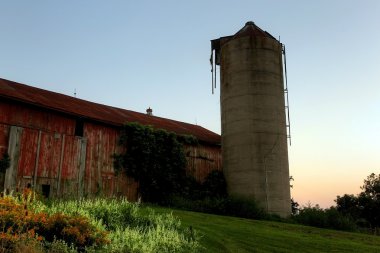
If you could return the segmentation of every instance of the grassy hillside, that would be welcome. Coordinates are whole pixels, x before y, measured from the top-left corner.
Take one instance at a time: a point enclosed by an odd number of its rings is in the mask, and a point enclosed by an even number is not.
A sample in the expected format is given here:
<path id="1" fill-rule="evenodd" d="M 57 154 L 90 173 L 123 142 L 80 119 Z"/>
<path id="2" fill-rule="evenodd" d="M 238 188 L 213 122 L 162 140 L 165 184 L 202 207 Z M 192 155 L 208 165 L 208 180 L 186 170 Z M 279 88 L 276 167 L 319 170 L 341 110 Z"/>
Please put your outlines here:
<path id="1" fill-rule="evenodd" d="M 202 252 L 229 252 L 233 253 L 258 252 L 361 252 L 380 252 L 380 237 L 356 233 L 343 232 L 332 230 L 314 228 L 305 226 L 281 223 L 265 221 L 260 221 L 214 215 L 176 210 L 172 210 L 174 215 L 180 218 L 184 227 L 192 226 L 196 230 L 202 235 L 201 243 L 205 248 Z M 157 212 L 165 212 L 170 211 L 169 209 L 155 208 Z"/>
<path id="2" fill-rule="evenodd" d="M 0 252 L 72 252 L 67 245 L 72 244 L 79 249 L 89 246 L 97 252 L 110 252 L 119 253 L 123 252 L 146 253 L 166 252 L 179 253 L 199 252 L 203 253 L 224 252 L 238 253 L 251 252 L 380 252 L 380 236 L 372 236 L 363 234 L 343 232 L 275 222 L 253 220 L 176 210 L 159 207 L 148 208 L 122 199 L 95 199 L 67 201 L 52 201 L 45 203 L 40 201 L 6 196 L 0 199 L 0 225 L 3 229 L 0 233 Z M 192 231 L 197 231 L 195 237 Z"/>

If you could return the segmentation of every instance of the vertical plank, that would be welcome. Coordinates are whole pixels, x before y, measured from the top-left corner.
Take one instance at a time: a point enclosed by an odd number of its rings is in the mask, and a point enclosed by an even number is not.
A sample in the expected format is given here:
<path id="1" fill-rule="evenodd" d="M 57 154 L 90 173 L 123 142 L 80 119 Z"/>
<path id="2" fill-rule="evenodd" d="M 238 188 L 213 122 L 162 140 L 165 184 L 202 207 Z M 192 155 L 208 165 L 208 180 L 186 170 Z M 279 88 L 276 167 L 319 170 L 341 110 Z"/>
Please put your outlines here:
<path id="1" fill-rule="evenodd" d="M 61 186 L 62 170 L 64 154 L 65 142 L 65 135 L 63 135 L 62 138 L 61 149 L 59 165 L 58 171 L 57 188 L 57 196 L 61 196 Z"/>
<path id="2" fill-rule="evenodd" d="M 86 149 L 87 143 L 86 138 L 81 138 L 79 139 L 80 145 L 79 163 L 78 178 L 78 197 L 81 198 L 84 196 L 84 177 L 85 173 L 86 157 Z"/>
<path id="3" fill-rule="evenodd" d="M 37 150 L 35 166 L 34 170 L 33 179 L 33 188 L 36 189 L 37 177 L 38 167 L 39 161 L 39 157 L 41 142 L 41 136 L 42 132 L 43 131 L 39 130 L 38 135 Z"/>
<path id="4" fill-rule="evenodd" d="M 20 155 L 20 141 L 23 130 L 23 128 L 14 126 L 11 126 L 9 136 L 8 153 L 10 157 L 10 167 L 6 170 L 4 186 L 5 189 L 10 191 L 16 189 L 16 184 L 17 172 Z"/>

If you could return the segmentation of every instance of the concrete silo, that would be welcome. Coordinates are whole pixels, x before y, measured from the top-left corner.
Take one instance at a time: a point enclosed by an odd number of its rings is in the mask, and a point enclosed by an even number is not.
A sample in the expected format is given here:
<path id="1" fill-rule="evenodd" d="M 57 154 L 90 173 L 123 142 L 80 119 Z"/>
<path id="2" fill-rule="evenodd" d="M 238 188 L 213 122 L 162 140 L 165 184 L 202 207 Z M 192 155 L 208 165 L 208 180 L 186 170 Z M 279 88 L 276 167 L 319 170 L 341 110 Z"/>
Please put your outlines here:
<path id="1" fill-rule="evenodd" d="M 283 51 L 283 45 L 271 35 L 258 27 L 252 22 L 247 22 L 245 26 L 234 35 L 212 40 L 212 52 L 215 52 L 215 57 L 211 56 L 216 65 L 220 65 L 221 95 L 222 148 L 223 168 L 227 182 L 229 194 L 252 197 L 267 211 L 284 217 L 290 215 L 291 211 L 287 141 L 287 123 L 284 90 Z M 217 76 L 213 76 L 214 84 Z"/>

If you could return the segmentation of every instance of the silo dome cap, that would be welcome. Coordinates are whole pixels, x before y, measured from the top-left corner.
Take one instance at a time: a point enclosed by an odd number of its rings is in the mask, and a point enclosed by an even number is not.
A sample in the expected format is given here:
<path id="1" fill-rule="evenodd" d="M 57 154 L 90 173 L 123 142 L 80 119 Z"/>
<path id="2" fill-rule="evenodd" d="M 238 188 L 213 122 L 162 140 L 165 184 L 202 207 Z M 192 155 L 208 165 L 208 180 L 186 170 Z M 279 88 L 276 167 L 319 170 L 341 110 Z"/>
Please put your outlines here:
<path id="1" fill-rule="evenodd" d="M 263 30 L 257 26 L 255 24 L 253 21 L 248 21 L 243 28 L 240 29 L 233 37 L 233 39 L 247 36 L 254 37 L 267 37 L 275 39 L 272 35 L 267 32 Z"/>

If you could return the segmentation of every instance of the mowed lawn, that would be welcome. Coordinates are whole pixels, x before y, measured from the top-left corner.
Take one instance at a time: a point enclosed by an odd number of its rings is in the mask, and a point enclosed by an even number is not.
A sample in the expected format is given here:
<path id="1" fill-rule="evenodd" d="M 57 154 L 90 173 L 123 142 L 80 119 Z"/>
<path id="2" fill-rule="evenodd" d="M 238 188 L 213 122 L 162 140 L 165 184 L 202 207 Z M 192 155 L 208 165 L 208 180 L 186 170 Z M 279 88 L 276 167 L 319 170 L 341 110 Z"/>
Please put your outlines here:
<path id="1" fill-rule="evenodd" d="M 375 236 L 357 233 L 342 232 L 333 230 L 322 229 L 298 225 L 275 222 L 251 220 L 247 219 L 214 215 L 185 211 L 160 208 L 154 208 L 158 212 L 171 212 L 176 216 L 180 218 L 183 226 L 187 227 L 191 226 L 202 236 L 201 243 L 205 248 L 202 252 L 212 253 L 221 252 L 241 253 L 250 252 L 380 252 L 380 236 Z"/>

